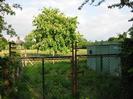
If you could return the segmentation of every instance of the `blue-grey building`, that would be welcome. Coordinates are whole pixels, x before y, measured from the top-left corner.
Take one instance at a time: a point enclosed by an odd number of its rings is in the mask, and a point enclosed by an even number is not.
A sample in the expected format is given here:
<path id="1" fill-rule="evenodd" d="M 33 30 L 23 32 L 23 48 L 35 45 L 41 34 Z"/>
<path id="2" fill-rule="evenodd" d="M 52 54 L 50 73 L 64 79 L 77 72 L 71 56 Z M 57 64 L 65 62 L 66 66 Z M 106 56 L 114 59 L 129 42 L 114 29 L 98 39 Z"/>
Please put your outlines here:
<path id="1" fill-rule="evenodd" d="M 121 74 L 121 60 L 120 56 L 121 50 L 121 44 L 119 43 L 115 43 L 103 42 L 99 42 L 99 43 L 92 45 L 88 46 L 87 48 L 87 52 L 89 56 L 88 58 L 87 65 L 90 69 L 96 70 L 96 72 L 103 73 L 108 73 L 112 75 L 120 76 Z"/>

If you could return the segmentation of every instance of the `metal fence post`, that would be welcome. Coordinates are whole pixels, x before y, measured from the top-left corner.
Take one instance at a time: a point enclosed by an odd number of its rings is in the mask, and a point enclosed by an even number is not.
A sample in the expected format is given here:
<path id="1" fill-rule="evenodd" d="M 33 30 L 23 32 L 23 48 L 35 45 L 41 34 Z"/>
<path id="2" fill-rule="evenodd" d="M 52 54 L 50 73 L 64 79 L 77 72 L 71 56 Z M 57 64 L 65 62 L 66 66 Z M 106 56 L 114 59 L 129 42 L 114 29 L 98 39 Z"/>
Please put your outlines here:
<path id="1" fill-rule="evenodd" d="M 45 74 L 44 67 L 44 58 L 42 58 L 42 87 L 43 89 L 42 90 L 43 94 L 42 92 L 43 96 L 43 99 L 45 99 L 45 95 L 44 91 L 45 87 L 45 83 L 44 74 Z"/>
<path id="2" fill-rule="evenodd" d="M 77 42 L 75 42 L 75 90 L 76 92 L 75 93 L 76 99 L 79 99 L 78 88 L 78 83 L 77 76 L 78 78 L 77 74 L 78 76 L 78 72 L 77 69 L 78 71 L 77 67 L 78 63 L 77 56 Z"/>
<path id="3" fill-rule="evenodd" d="M 74 55 L 74 45 L 72 41 L 72 92 L 73 98 L 75 96 L 75 92 L 74 83 L 74 64 L 75 66 L 74 60 L 75 62 Z"/>
<path id="4" fill-rule="evenodd" d="M 103 72 L 103 56 L 101 54 L 100 59 L 100 72 Z"/>
<path id="5" fill-rule="evenodd" d="M 76 46 L 77 48 L 77 43 L 74 44 L 74 41 L 72 44 L 72 92 L 74 99 L 78 99 L 77 85 L 77 51 Z"/>

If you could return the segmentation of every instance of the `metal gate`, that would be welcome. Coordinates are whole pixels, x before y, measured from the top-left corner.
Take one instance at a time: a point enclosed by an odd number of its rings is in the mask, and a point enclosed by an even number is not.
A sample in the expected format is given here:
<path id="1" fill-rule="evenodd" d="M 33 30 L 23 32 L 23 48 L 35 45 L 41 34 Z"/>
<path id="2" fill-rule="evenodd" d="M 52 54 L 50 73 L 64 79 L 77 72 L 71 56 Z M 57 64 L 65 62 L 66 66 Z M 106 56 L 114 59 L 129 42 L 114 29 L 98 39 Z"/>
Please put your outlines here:
<path id="1" fill-rule="evenodd" d="M 77 53 L 76 44 L 72 44 L 72 55 L 70 56 L 39 56 L 23 57 L 21 58 L 23 63 L 23 70 L 22 81 L 25 87 L 24 89 L 24 93 L 25 93 L 25 89 L 27 92 L 27 94 L 22 94 L 21 97 L 21 99 L 30 99 L 29 98 L 38 99 L 78 99 L 79 94 L 78 96 L 77 85 Z M 29 97 L 27 98 L 27 95 Z"/>

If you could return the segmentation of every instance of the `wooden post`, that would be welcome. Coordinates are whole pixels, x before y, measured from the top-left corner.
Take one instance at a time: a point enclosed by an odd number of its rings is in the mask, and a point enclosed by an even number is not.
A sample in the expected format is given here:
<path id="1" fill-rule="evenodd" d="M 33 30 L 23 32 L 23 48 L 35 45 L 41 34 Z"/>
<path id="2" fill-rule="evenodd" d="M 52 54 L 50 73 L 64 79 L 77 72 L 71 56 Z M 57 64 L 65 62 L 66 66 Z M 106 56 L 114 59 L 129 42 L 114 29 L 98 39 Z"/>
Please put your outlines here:
<path id="1" fill-rule="evenodd" d="M 9 57 L 11 57 L 11 42 L 9 42 Z"/>

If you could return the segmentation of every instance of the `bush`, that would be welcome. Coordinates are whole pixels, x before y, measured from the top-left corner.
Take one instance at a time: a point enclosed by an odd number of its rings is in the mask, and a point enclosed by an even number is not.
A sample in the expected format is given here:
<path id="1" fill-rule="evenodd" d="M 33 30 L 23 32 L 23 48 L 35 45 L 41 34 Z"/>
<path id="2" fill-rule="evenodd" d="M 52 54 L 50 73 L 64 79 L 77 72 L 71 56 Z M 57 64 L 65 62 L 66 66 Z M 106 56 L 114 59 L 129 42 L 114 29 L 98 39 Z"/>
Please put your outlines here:
<path id="1" fill-rule="evenodd" d="M 1 84 L 0 82 L 1 86 L 0 84 L 1 88 L 0 86 L 1 90 L 0 89 L 1 93 L 2 98 L 6 99 L 4 98 L 10 99 L 14 99 L 16 92 L 17 94 L 17 90 L 18 88 L 17 83 L 20 77 L 21 66 L 21 62 L 19 58 L 19 56 L 15 55 L 17 56 L 11 57 L 0 57 L 0 67 L 1 71 L 0 80 Z"/>

